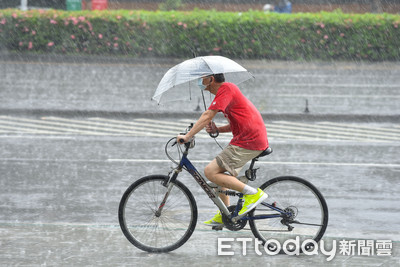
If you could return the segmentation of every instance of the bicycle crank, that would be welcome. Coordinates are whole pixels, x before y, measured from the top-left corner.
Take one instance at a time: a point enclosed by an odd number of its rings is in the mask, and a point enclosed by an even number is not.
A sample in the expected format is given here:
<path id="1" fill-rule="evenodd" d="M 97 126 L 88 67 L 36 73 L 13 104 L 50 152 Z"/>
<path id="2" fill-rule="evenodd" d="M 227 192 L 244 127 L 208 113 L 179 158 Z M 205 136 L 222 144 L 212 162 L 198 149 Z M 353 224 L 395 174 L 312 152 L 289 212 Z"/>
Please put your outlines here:
<path id="1" fill-rule="evenodd" d="M 236 222 L 234 222 L 224 214 L 222 214 L 222 220 L 224 224 L 225 225 L 223 226 L 232 231 L 238 231 L 242 229 L 246 226 L 247 222 L 247 220 L 239 220 Z M 231 215 L 236 209 L 236 205 L 232 205 L 228 207 L 228 209 L 230 212 Z"/>

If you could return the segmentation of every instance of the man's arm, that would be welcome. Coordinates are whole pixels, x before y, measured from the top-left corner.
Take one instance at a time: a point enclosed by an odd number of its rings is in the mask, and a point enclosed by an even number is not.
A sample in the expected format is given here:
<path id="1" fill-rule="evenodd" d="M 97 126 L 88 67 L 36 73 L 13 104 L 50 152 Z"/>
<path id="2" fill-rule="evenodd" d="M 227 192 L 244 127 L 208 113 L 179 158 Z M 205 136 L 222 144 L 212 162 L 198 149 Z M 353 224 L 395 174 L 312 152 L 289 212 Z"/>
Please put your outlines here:
<path id="1" fill-rule="evenodd" d="M 230 124 L 218 127 L 216 125 L 213 121 L 206 125 L 206 129 L 207 133 L 215 133 L 217 132 L 222 133 L 231 132 Z"/>
<path id="2" fill-rule="evenodd" d="M 199 132 L 210 123 L 215 116 L 218 112 L 218 110 L 208 110 L 204 112 L 203 112 L 199 119 L 197 121 L 189 132 L 185 135 L 178 135 L 177 137 L 178 143 L 180 139 L 183 139 L 185 143 L 189 141 L 193 136 Z"/>
<path id="3" fill-rule="evenodd" d="M 217 130 L 221 133 L 231 132 L 231 129 L 230 124 L 228 124 L 223 126 L 217 127 Z"/>

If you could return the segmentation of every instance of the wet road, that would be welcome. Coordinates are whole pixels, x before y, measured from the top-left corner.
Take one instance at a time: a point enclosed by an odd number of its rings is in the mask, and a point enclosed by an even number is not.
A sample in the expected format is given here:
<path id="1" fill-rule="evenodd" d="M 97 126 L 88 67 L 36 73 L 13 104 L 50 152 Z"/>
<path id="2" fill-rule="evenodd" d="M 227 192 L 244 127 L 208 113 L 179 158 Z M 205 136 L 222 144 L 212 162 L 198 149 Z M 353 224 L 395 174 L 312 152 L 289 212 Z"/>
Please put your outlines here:
<path id="1" fill-rule="evenodd" d="M 0 53 L 0 99 L 0 110 L 43 110 L 117 112 L 163 113 L 168 112 L 192 112 L 200 102 L 197 85 L 193 85 L 191 95 L 186 91 L 183 95 L 187 98 L 192 95 L 193 102 L 181 102 L 177 105 L 169 103 L 159 106 L 155 102 L 150 100 L 160 80 L 168 69 L 181 61 L 174 59 L 130 59 L 100 58 L 96 60 L 85 58 L 33 56 L 19 57 Z M 399 94 L 400 88 L 400 66 L 397 62 L 377 63 L 335 62 L 295 62 L 249 61 L 237 61 L 248 69 L 256 78 L 240 85 L 242 90 L 263 114 L 302 114 L 308 106 L 311 115 L 365 115 L 400 116 Z"/>
<path id="2" fill-rule="evenodd" d="M 212 202 L 206 197 L 197 184 L 187 174 L 179 176 L 195 195 L 199 210 L 199 222 L 193 235 L 187 243 L 172 253 L 159 255 L 141 252 L 126 240 L 119 228 L 117 216 L 118 203 L 124 191 L 133 181 L 144 175 L 169 172 L 172 165 L 164 154 L 164 144 L 198 116 L 199 112 L 193 113 L 199 99 L 194 95 L 193 102 L 158 106 L 149 100 L 164 72 L 181 60 L 149 59 L 134 60 L 102 58 L 90 61 L 84 58 L 32 56 L 24 58 L 0 54 L 0 266 L 16 265 L 117 266 L 156 265 L 171 266 L 190 264 L 194 266 L 240 264 L 275 266 L 393 266 L 400 265 L 399 236 L 400 222 L 399 201 L 400 141 L 399 114 L 400 65 L 396 63 L 321 62 L 317 63 L 246 61 L 239 62 L 251 71 L 256 79 L 240 86 L 243 91 L 263 113 L 274 153 L 259 162 L 260 171 L 255 186 L 275 176 L 294 175 L 306 178 L 319 188 L 326 199 L 329 209 L 329 224 L 324 240 L 328 243 L 343 240 L 380 240 L 392 240 L 392 256 L 373 256 L 360 255 L 360 251 L 345 255 L 338 253 L 334 260 L 327 262 L 325 256 L 259 256 L 250 248 L 247 256 L 242 256 L 241 246 L 234 247 L 235 256 L 217 256 L 217 237 L 252 237 L 251 231 L 229 232 L 214 232 L 200 225 L 215 212 Z M 206 134 L 200 134 L 191 158 L 200 170 L 220 149 Z M 230 135 L 223 135 L 218 139 L 222 146 L 227 144 Z M 307 99 L 310 113 L 304 114 Z"/>
<path id="3" fill-rule="evenodd" d="M 174 266 L 181 263 L 197 266 L 245 263 L 270 266 L 284 265 L 291 266 L 382 266 L 394 266 L 400 264 L 399 248 L 400 234 L 399 185 L 398 180 L 400 168 L 399 154 L 400 142 L 400 129 L 396 123 L 341 123 L 325 121 L 302 123 L 295 121 L 265 121 L 270 130 L 270 141 L 274 151 L 271 155 L 259 162 L 260 171 L 257 179 L 252 185 L 258 185 L 273 177 L 283 175 L 294 175 L 304 177 L 318 187 L 326 199 L 329 209 L 329 225 L 324 239 L 328 244 L 336 240 L 393 240 L 392 256 L 362 256 L 356 250 L 354 255 L 338 255 L 328 263 L 325 256 L 258 256 L 253 249 L 249 248 L 246 256 L 242 256 L 242 246 L 234 246 L 235 256 L 217 256 L 217 237 L 253 237 L 250 231 L 231 232 L 227 231 L 214 232 L 200 224 L 216 211 L 212 203 L 188 174 L 182 174 L 179 179 L 185 182 L 193 193 L 199 207 L 199 220 L 194 234 L 186 244 L 172 253 L 159 255 L 145 253 L 134 247 L 126 240 L 119 228 L 117 216 L 118 203 L 125 189 L 138 178 L 150 174 L 166 174 L 172 165 L 164 154 L 164 145 L 168 138 L 183 129 L 189 120 L 162 116 L 150 119 L 138 117 L 127 120 L 122 118 L 28 116 L 2 115 L 0 119 L 0 229 L 0 265 L 130 266 L 135 265 L 153 265 Z M 199 137 L 190 157 L 200 170 L 219 150 L 217 145 L 204 134 Z M 229 139 L 228 135 L 219 138 L 221 145 L 225 145 Z"/>

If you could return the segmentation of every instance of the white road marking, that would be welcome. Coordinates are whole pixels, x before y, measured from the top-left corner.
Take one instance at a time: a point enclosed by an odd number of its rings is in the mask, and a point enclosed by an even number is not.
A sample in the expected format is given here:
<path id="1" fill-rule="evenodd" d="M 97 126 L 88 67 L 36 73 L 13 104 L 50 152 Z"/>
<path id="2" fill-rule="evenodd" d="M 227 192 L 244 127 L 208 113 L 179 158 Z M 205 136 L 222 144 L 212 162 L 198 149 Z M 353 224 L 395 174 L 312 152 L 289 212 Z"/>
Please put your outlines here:
<path id="1" fill-rule="evenodd" d="M 97 118 L 91 118 L 88 120 L 83 120 L 69 119 L 54 117 L 43 117 L 44 120 L 59 121 L 63 121 L 74 124 L 93 125 L 89 127 L 92 129 L 96 129 L 106 131 L 115 131 L 129 134 L 134 133 L 139 133 L 139 136 L 147 135 L 148 136 L 171 137 L 176 136 L 178 133 L 183 131 L 185 127 L 169 127 L 157 125 L 165 121 L 152 121 L 152 124 L 146 123 L 140 123 L 133 121 L 122 121 L 105 119 Z M 202 132 L 196 135 L 196 137 L 201 138 L 209 138 L 208 134 L 202 133 Z M 129 129 L 129 131 L 123 131 L 112 128 Z M 116 125 L 117 122 L 123 123 L 125 125 Z M 111 123 L 104 123 L 100 121 L 113 122 Z M 166 128 L 172 129 L 174 130 L 163 130 Z M 137 125 L 135 126 L 126 126 L 126 124 L 131 125 Z M 159 134 L 154 134 L 154 132 L 161 133 Z M 84 127 L 83 125 L 78 127 Z M 143 119 L 139 121 L 144 121 Z"/>
<path id="2" fill-rule="evenodd" d="M 139 118 L 131 121 L 102 118 L 93 118 L 71 119 L 59 117 L 43 117 L 38 119 L 7 116 L 0 116 L 0 129 L 1 137 L 30 138 L 34 134 L 47 135 L 64 135 L 69 136 L 86 135 L 109 136 L 147 136 L 167 138 L 171 138 L 185 129 L 192 120 L 184 119 L 173 121 Z M 290 139 L 304 141 L 310 141 L 341 142 L 346 141 L 369 142 L 392 142 L 400 141 L 400 130 L 394 126 L 393 128 L 371 126 L 363 124 L 336 123 L 332 122 L 307 123 L 284 121 L 274 121 L 266 124 L 269 138 L 271 140 L 277 141 Z M 222 133 L 218 139 L 220 142 L 229 141 L 232 137 L 232 133 Z M 195 137 L 202 138 L 209 138 L 208 134 L 203 130 Z"/>
<path id="3" fill-rule="evenodd" d="M 384 94 L 378 95 L 356 95 L 336 94 L 278 94 L 275 96 L 279 97 L 298 98 L 350 98 L 348 99 L 357 98 L 392 98 L 390 99 L 396 98 L 400 98 L 400 96 L 398 95 L 382 95 Z"/>
<path id="4" fill-rule="evenodd" d="M 378 139 L 393 140 L 400 140 L 400 135 L 395 135 L 395 137 L 391 136 L 385 136 L 381 134 L 372 133 L 371 131 L 366 130 L 354 129 L 350 129 L 341 127 L 341 128 L 316 124 L 297 123 L 295 122 L 280 121 L 275 123 L 274 122 L 274 127 L 282 127 L 281 124 L 285 125 L 289 125 L 297 127 L 297 126 L 302 127 L 302 131 L 309 132 L 313 132 L 333 134 L 341 136 L 347 136 L 355 140 L 361 140 L 365 137 L 370 140 Z M 341 131 L 336 131 L 339 129 Z"/>
<path id="5" fill-rule="evenodd" d="M 139 119 L 135 119 L 135 121 L 144 122 L 146 122 L 154 124 L 171 125 L 178 127 L 186 127 L 189 125 L 185 122 L 179 122 L 183 120 L 177 121 L 173 121 L 175 122 L 170 121 L 158 120 L 153 119 L 137 118 Z M 194 124 L 194 121 L 190 121 L 193 122 Z"/>
<path id="6" fill-rule="evenodd" d="M 164 130 L 164 127 L 156 129 L 149 129 L 150 125 L 147 125 L 142 123 L 128 122 L 124 122 L 124 125 L 128 123 L 134 125 L 139 125 L 135 127 L 133 126 L 120 125 L 116 126 L 115 123 L 115 119 L 113 124 L 108 123 L 104 123 L 95 118 L 91 120 L 84 120 L 68 119 L 56 117 L 43 117 L 42 120 L 59 121 L 63 121 L 68 123 L 68 125 L 80 125 L 76 127 L 109 132 L 116 132 L 128 135 L 137 134 L 135 135 L 147 136 L 172 137 L 178 133 L 177 129 L 173 131 Z M 145 127 L 138 127 L 141 126 L 147 126 Z M 151 127 L 155 127 L 152 124 Z M 120 130 L 125 129 L 127 130 Z"/>
<path id="7" fill-rule="evenodd" d="M 343 162 L 345 163 L 337 162 L 299 162 L 269 161 L 258 161 L 257 164 L 272 165 L 316 165 L 339 166 L 349 166 L 376 167 L 380 167 L 389 168 L 387 167 L 399 168 L 400 164 L 370 163 L 353 163 Z M 155 163 L 164 163 L 171 162 L 170 160 L 152 159 L 107 159 L 108 162 L 120 162 Z M 209 160 L 191 160 L 192 163 L 210 163 L 211 159 Z"/>
<path id="8" fill-rule="evenodd" d="M 362 131 L 367 132 L 374 132 L 380 134 L 382 134 L 382 132 L 386 135 L 392 135 L 399 136 L 400 132 L 400 130 L 390 128 L 376 127 L 372 126 L 368 126 L 356 125 L 339 123 L 329 122 L 320 122 L 319 124 L 331 125 L 338 126 L 342 128 L 347 127 L 346 129 L 350 129 L 350 127 L 352 127 L 351 131 L 355 131 L 354 127 L 355 128 L 358 130 L 361 129 L 365 129 Z M 394 125 L 395 128 L 400 127 L 399 125 Z"/>
<path id="9" fill-rule="evenodd" d="M 25 124 L 25 126 L 14 122 L 6 121 L 0 119 L 1 126 L 0 127 L 0 128 L 7 129 L 16 130 L 14 131 L 25 133 L 23 132 L 30 133 L 51 134 L 65 134 L 65 132 L 53 131 L 45 130 L 47 131 L 41 130 L 40 130 L 34 128 L 40 128 L 40 127 L 30 128 L 27 128 Z M 11 126 L 6 126 L 8 125 L 13 125 Z M 16 127 L 18 126 L 23 126 L 21 127 Z"/>
<path id="10" fill-rule="evenodd" d="M 336 133 L 333 135 L 327 134 L 322 131 L 310 131 L 309 129 L 305 129 L 293 127 L 290 127 L 291 130 L 287 130 L 283 128 L 289 128 L 289 127 L 284 127 L 278 126 L 274 129 L 266 130 L 273 136 L 275 136 L 276 132 L 274 131 L 284 132 L 288 133 L 287 136 L 288 137 L 292 136 L 292 138 L 296 138 L 298 136 L 305 136 L 309 139 L 310 137 L 314 137 L 314 139 L 323 139 L 327 138 L 339 140 L 347 140 L 362 141 L 366 142 L 370 141 L 370 139 L 364 138 L 359 138 L 352 136 L 341 136 L 342 133 Z M 284 129 L 279 129 L 282 128 Z"/>
<path id="11" fill-rule="evenodd" d="M 69 134 L 73 132 L 74 133 L 88 134 L 95 135 L 104 135 L 104 133 L 101 133 L 93 131 L 88 131 L 72 129 L 63 127 L 49 126 L 39 125 L 40 123 L 44 123 L 45 125 L 45 122 L 27 119 L 19 118 L 12 118 L 1 116 L 0 118 L 0 122 L 5 124 L 9 124 L 17 126 L 28 127 L 28 128 L 24 128 L 22 129 L 27 129 L 31 127 L 35 130 L 35 128 L 43 129 L 47 129 L 47 131 L 42 131 L 42 133 L 55 134 Z M 20 121 L 31 121 L 34 123 L 24 122 L 17 122 Z M 62 125 L 64 126 L 70 126 L 72 125 Z"/>
<path id="12" fill-rule="evenodd" d="M 111 125 L 105 123 L 97 122 L 93 122 L 85 120 L 81 120 L 50 117 L 44 117 L 41 119 L 48 121 L 56 122 L 59 124 L 63 124 L 79 128 L 89 129 L 96 133 L 100 131 L 109 132 L 119 133 L 122 135 L 132 135 L 147 136 L 164 137 L 168 137 L 171 135 L 167 135 L 168 132 L 159 130 L 160 133 L 155 133 L 148 131 L 143 130 L 142 128 L 138 128 L 126 127 L 121 125 L 119 128 L 129 128 L 129 130 L 122 130 L 108 127 Z M 63 121 L 69 123 L 61 123 L 57 121 Z"/>
<path id="13" fill-rule="evenodd" d="M 355 162 L 351 163 L 347 162 L 305 162 L 267 161 L 258 161 L 257 164 L 266 165 L 310 165 L 333 166 L 340 166 L 371 167 L 394 168 L 400 168 L 400 164 L 386 163 L 379 163 L 367 162 L 363 163 L 359 162 Z M 173 163 L 167 159 L 128 159 L 130 158 L 122 159 L 115 158 L 117 159 L 109 158 L 111 159 L 98 159 L 86 160 L 89 162 L 97 162 L 120 163 Z M 51 159 L 44 158 L 40 159 L 36 158 L 0 158 L 0 162 L 58 162 L 81 162 L 81 159 L 61 159 L 59 158 L 55 159 L 51 158 Z M 212 159 L 207 160 L 191 160 L 192 163 L 203 164 L 209 163 Z"/>
<path id="14" fill-rule="evenodd" d="M 277 85 L 280 87 L 288 86 L 293 87 L 332 87 L 357 88 L 361 87 L 362 88 L 400 88 L 400 84 L 370 84 L 372 83 L 365 84 L 361 84 L 361 83 L 357 84 L 351 83 L 347 84 L 327 83 L 303 83 L 305 84 L 299 83 L 284 83 Z"/>
<path id="15" fill-rule="evenodd" d="M 179 125 L 174 123 L 175 125 L 172 124 L 168 122 L 163 121 L 149 120 L 143 120 L 135 119 L 135 121 L 127 121 L 111 119 L 99 118 L 89 118 L 89 121 L 104 122 L 106 122 L 106 124 L 103 123 L 103 125 L 115 127 L 120 128 L 125 128 L 130 129 L 135 128 L 138 126 L 140 126 L 159 129 L 161 125 L 163 129 L 170 129 L 174 131 L 175 134 L 176 132 L 177 131 L 182 130 L 183 124 Z M 131 127 L 134 126 L 136 127 Z"/>

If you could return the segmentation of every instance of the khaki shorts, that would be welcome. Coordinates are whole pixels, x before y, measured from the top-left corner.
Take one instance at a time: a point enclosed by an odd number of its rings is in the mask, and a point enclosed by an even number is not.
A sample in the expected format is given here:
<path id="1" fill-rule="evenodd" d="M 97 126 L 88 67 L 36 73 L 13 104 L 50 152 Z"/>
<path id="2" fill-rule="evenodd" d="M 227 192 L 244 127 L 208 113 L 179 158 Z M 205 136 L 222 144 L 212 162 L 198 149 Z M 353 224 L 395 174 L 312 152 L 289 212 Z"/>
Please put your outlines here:
<path id="1" fill-rule="evenodd" d="M 218 166 L 226 170 L 233 176 L 237 177 L 240 171 L 245 164 L 249 161 L 261 154 L 264 151 L 254 150 L 250 150 L 246 149 L 233 145 L 228 145 L 220 154 L 216 156 L 216 159 Z"/>

